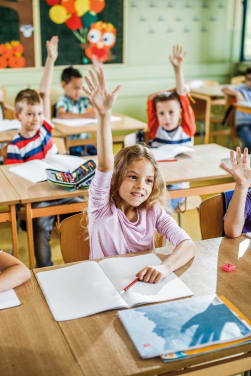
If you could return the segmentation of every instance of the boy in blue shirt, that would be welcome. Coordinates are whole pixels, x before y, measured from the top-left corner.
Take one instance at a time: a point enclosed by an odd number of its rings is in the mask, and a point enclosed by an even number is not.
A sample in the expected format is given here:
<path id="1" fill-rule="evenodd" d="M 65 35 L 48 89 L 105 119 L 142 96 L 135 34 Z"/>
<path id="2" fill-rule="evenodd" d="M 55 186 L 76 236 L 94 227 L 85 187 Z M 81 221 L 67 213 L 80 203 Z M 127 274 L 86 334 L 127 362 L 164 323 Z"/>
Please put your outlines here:
<path id="1" fill-rule="evenodd" d="M 63 119 L 88 118 L 95 118 L 95 113 L 93 109 L 90 105 L 88 98 L 80 95 L 82 87 L 82 74 L 76 69 L 71 66 L 64 69 L 61 76 L 61 85 L 64 90 L 65 94 L 58 99 L 55 106 L 56 117 Z M 70 154 L 79 155 L 83 155 L 83 146 L 70 147 Z M 89 134 L 83 133 L 82 134 L 70 136 L 70 139 L 87 139 Z M 87 145 L 87 153 L 92 155 L 96 155 L 96 148 L 92 145 Z"/>
<path id="2" fill-rule="evenodd" d="M 234 96 L 237 102 L 251 102 L 251 67 L 248 67 L 245 74 L 245 83 L 241 85 L 233 87 L 229 86 L 222 89 L 225 95 L 230 95 Z M 239 111 L 236 111 L 235 116 L 235 121 L 236 129 L 238 136 L 243 140 L 250 153 L 251 151 L 251 114 Z"/>

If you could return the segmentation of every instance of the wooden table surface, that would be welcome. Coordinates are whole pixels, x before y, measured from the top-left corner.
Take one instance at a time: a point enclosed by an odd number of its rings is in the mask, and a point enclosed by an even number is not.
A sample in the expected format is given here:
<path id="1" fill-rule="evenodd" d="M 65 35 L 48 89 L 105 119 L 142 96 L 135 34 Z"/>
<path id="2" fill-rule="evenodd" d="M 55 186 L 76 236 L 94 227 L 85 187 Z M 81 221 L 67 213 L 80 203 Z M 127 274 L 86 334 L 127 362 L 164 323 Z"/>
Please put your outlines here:
<path id="1" fill-rule="evenodd" d="M 0 188 L 1 186 L 0 193 L 0 202 L 1 206 L 12 204 L 15 204 L 20 202 L 20 197 L 18 193 L 14 188 L 12 183 L 10 183 L 3 171 L 3 168 L 0 168 Z"/>
<path id="2" fill-rule="evenodd" d="M 120 118 L 120 120 L 113 121 L 111 122 L 111 126 L 113 131 L 123 131 L 138 130 L 142 129 L 143 130 L 147 127 L 146 123 L 122 114 L 114 114 L 112 115 Z M 54 127 L 59 131 L 61 135 L 66 136 L 83 133 L 96 133 L 97 131 L 97 123 L 92 123 L 82 126 L 77 126 L 73 127 L 61 124 L 55 123 L 54 122 Z M 63 123 L 63 118 L 62 121 Z"/>
<path id="3" fill-rule="evenodd" d="M 245 102 L 238 103 L 238 101 L 235 105 L 236 110 L 238 111 L 245 112 L 251 114 L 251 109 L 250 102 L 246 102 L 246 106 L 245 103 Z"/>
<path id="4" fill-rule="evenodd" d="M 210 376 L 214 374 L 223 376 L 237 373 L 251 368 L 251 344 L 245 345 L 235 348 L 215 352 L 194 358 L 167 363 L 163 363 L 159 358 L 144 360 L 140 358 L 117 315 L 118 311 L 114 310 L 71 321 L 59 322 L 58 324 L 76 360 L 80 366 L 83 375 L 90 376 L 108 375 L 113 376 L 149 375 L 164 374 L 172 376 L 183 374 L 177 371 L 186 368 L 186 374 L 191 375 Z M 196 296 L 215 293 L 223 295 L 251 320 L 251 306 L 250 301 L 251 281 L 250 277 L 251 263 L 251 247 L 250 240 L 243 236 L 233 240 L 225 238 L 212 239 L 197 242 L 196 258 L 177 272 L 181 278 L 192 290 Z M 235 264 L 237 269 L 231 273 L 222 272 L 221 265 L 227 262 Z M 234 354 L 239 354 L 240 352 L 245 354 L 222 361 L 216 361 L 220 358 Z M 207 361 L 214 361 L 206 365 L 201 364 Z M 35 272 L 42 271 L 36 268 Z M 164 250 L 160 248 L 157 252 Z"/>

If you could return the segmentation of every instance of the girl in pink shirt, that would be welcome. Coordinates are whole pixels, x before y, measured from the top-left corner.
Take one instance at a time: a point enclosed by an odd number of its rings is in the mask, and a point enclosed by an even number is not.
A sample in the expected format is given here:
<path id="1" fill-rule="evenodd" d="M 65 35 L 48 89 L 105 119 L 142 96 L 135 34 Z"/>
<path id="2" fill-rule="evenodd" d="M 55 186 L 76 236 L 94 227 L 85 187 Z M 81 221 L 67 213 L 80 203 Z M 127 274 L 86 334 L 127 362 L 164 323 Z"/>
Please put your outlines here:
<path id="1" fill-rule="evenodd" d="M 98 165 L 96 173 L 89 190 L 88 214 L 89 218 L 90 258 L 97 258 L 128 253 L 134 253 L 138 251 L 154 249 L 154 233 L 155 229 L 162 235 L 168 238 L 175 247 L 171 255 L 159 266 L 148 266 L 138 272 L 137 276 L 146 282 L 156 283 L 163 277 L 187 263 L 194 255 L 195 246 L 190 238 L 163 209 L 161 204 L 164 204 L 165 184 L 155 160 L 149 149 L 141 145 L 136 145 L 122 149 L 116 156 L 114 161 L 111 126 L 111 110 L 121 86 L 116 87 L 112 93 L 108 93 L 102 67 L 98 61 L 94 60 L 94 72 L 89 70 L 89 77 L 84 77 L 88 88 L 82 88 L 88 96 L 97 113 L 98 125 L 97 135 Z"/>

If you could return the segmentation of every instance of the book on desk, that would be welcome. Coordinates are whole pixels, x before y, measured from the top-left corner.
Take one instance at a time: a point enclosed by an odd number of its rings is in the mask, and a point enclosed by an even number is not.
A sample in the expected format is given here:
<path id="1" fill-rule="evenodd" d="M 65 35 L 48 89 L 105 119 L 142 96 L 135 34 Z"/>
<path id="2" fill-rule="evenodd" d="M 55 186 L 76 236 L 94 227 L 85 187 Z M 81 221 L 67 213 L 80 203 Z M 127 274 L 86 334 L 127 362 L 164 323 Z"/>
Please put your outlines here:
<path id="1" fill-rule="evenodd" d="M 187 156 L 191 157 L 195 151 L 194 148 L 182 145 L 178 145 L 168 144 L 156 148 L 152 148 L 150 149 L 154 156 L 157 161 L 162 161 L 175 159 L 177 156 L 183 154 Z"/>
<path id="2" fill-rule="evenodd" d="M 165 360 L 173 360 L 199 354 L 201 348 L 214 345 L 227 343 L 231 347 L 230 341 L 236 341 L 247 338 L 250 340 L 251 334 L 251 329 L 247 322 L 227 306 L 220 298 L 214 295 L 196 297 L 144 307 L 118 312 L 119 317 L 142 359 L 160 356 Z M 213 351 L 213 348 L 207 348 L 206 351 Z"/>
<path id="3" fill-rule="evenodd" d="M 194 293 L 173 273 L 156 284 L 152 284 L 143 282 L 136 282 L 126 293 L 120 294 L 124 287 L 134 280 L 136 273 L 147 265 L 157 265 L 161 264 L 161 260 L 153 253 L 148 254 L 130 257 L 121 257 L 105 258 L 98 262 L 94 261 L 88 261 L 62 268 L 36 273 L 36 277 L 53 316 L 56 321 L 61 321 L 74 319 L 91 315 L 108 310 L 131 307 L 136 305 L 156 302 L 190 296 Z"/>

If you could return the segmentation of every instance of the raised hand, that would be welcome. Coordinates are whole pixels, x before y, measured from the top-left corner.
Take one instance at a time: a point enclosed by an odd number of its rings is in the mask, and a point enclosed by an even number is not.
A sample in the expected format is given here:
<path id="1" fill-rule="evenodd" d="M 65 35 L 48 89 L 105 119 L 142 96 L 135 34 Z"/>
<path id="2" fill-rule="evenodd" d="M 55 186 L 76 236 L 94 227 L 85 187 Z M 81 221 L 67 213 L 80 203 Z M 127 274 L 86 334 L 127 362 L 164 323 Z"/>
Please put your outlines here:
<path id="1" fill-rule="evenodd" d="M 50 41 L 47 41 L 46 43 L 47 53 L 48 57 L 52 59 L 54 62 L 57 58 L 58 54 L 58 36 L 53 36 Z"/>
<path id="2" fill-rule="evenodd" d="M 177 44 L 172 47 L 172 55 L 169 56 L 169 59 L 174 68 L 180 68 L 183 62 L 185 55 L 186 57 L 186 52 L 183 51 L 182 46 Z"/>
<path id="3" fill-rule="evenodd" d="M 234 151 L 230 151 L 230 158 L 232 167 L 231 168 L 227 167 L 225 163 L 220 163 L 220 167 L 232 175 L 237 184 L 240 185 L 251 184 L 251 170 L 249 165 L 248 150 L 246 147 L 244 150 L 243 156 L 242 158 L 240 147 L 236 147 L 236 158 Z"/>
<path id="4" fill-rule="evenodd" d="M 111 110 L 114 103 L 118 95 L 121 85 L 119 85 L 110 93 L 108 92 L 107 87 L 104 76 L 102 65 L 95 57 L 93 60 L 93 70 L 95 71 L 95 75 L 91 70 L 88 71 L 89 75 L 84 77 L 84 79 L 88 87 L 88 89 L 83 86 L 83 90 L 87 95 L 89 99 L 93 106 L 100 115 L 103 115 Z"/>

